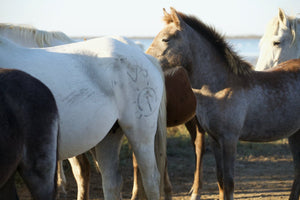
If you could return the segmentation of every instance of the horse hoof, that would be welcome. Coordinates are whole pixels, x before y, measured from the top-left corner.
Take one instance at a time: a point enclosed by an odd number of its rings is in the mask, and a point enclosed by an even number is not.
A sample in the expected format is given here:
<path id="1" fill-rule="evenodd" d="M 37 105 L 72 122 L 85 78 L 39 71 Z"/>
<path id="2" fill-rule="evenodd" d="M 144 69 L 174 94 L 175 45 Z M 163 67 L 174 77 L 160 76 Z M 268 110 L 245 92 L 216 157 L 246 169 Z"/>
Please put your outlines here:
<path id="1" fill-rule="evenodd" d="M 192 194 L 190 200 L 200 200 L 200 195 L 196 194 Z"/>
<path id="2" fill-rule="evenodd" d="M 172 194 L 165 194 L 165 200 L 172 200 Z"/>

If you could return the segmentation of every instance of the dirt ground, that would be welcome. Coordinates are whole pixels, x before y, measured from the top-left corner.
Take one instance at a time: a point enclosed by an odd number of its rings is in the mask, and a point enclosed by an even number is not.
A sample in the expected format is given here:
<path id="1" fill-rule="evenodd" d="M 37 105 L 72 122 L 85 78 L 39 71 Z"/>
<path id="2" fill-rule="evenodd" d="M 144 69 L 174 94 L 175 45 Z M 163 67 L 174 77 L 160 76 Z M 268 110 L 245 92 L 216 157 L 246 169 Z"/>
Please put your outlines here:
<path id="1" fill-rule="evenodd" d="M 288 199 L 293 179 L 293 167 L 292 158 L 288 147 L 287 140 L 282 140 L 278 142 L 268 143 L 240 143 L 238 146 L 238 153 L 236 161 L 235 174 L 235 199 L 248 200 L 270 200 Z M 175 129 L 174 133 L 168 138 L 168 149 L 169 173 L 173 187 L 173 199 L 177 200 L 182 199 L 189 199 L 189 191 L 192 185 L 194 169 L 194 158 L 193 149 L 189 137 L 186 133 L 176 133 L 182 131 L 182 129 Z M 204 181 L 201 199 L 211 200 L 218 199 L 218 190 L 215 172 L 215 163 L 213 155 L 207 142 L 206 152 L 204 156 L 204 166 L 203 173 Z M 123 199 L 130 199 L 133 179 L 132 174 L 132 164 L 130 148 L 126 142 L 122 147 L 121 156 L 121 160 L 120 164 L 124 182 L 123 189 Z M 94 166 L 92 170 L 90 189 L 90 200 L 96 200 L 103 199 L 101 184 L 101 177 Z M 66 162 L 65 169 L 68 182 L 67 195 L 60 194 L 59 200 L 72 200 L 76 199 L 77 189 L 72 173 L 68 164 Z M 31 199 L 25 185 L 20 182 L 18 189 L 20 200 L 27 200 Z"/>

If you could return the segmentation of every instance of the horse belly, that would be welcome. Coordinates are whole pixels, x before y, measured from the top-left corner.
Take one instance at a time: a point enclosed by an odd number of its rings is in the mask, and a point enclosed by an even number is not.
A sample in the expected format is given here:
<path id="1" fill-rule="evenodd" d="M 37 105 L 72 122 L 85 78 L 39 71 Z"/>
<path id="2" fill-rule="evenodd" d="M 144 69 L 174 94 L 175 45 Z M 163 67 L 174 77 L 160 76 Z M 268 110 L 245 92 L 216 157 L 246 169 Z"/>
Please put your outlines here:
<path id="1" fill-rule="evenodd" d="M 272 141 L 288 137 L 293 134 L 300 129 L 300 121 L 299 114 L 294 116 L 294 115 L 290 113 L 286 115 L 282 115 L 278 114 L 277 115 L 273 115 L 269 113 L 270 114 L 264 117 L 258 117 L 254 118 L 251 120 L 246 120 L 244 128 L 243 133 L 240 138 L 242 140 L 246 141 L 261 142 Z"/>
<path id="2" fill-rule="evenodd" d="M 59 141 L 59 159 L 61 160 L 75 156 L 85 152 L 97 145 L 106 135 L 114 124 L 118 117 L 118 113 L 115 106 L 113 106 L 112 100 L 109 96 L 103 95 L 98 96 L 96 95 L 87 99 L 83 99 L 80 101 L 71 103 L 71 104 L 63 100 L 58 101 L 58 106 L 60 114 L 60 128 L 61 126 Z"/>

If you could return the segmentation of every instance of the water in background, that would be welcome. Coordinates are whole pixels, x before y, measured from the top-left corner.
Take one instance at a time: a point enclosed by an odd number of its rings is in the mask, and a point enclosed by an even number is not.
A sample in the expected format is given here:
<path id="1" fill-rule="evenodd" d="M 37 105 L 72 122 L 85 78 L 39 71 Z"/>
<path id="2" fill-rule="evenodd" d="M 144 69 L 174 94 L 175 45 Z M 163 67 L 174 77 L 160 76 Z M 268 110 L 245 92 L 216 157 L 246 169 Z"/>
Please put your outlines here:
<path id="1" fill-rule="evenodd" d="M 260 39 L 258 38 L 230 38 L 226 40 L 229 42 L 229 43 L 238 54 L 239 55 L 247 61 L 254 65 L 256 64 L 258 56 L 259 56 L 259 43 Z M 139 39 L 135 39 L 133 38 L 134 41 L 143 45 L 145 51 L 149 47 L 153 40 L 153 38 Z"/>
<path id="2" fill-rule="evenodd" d="M 256 65 L 257 59 L 259 55 L 259 43 L 260 39 L 258 38 L 228 38 L 227 40 L 229 43 L 238 54 L 240 56 L 253 65 Z M 144 50 L 147 50 L 151 44 L 154 38 L 130 38 L 135 42 L 143 45 Z M 80 41 L 84 40 L 84 38 L 72 38 L 76 41 Z"/>

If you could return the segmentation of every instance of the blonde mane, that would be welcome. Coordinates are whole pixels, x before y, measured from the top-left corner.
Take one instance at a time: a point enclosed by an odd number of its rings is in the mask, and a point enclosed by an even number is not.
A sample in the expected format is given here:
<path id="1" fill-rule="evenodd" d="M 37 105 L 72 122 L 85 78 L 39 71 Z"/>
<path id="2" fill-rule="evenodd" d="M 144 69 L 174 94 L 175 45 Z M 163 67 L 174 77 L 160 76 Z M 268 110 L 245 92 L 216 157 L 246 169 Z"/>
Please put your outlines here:
<path id="1" fill-rule="evenodd" d="M 67 35 L 62 32 L 52 31 L 47 31 L 39 30 L 32 26 L 26 25 L 17 25 L 4 23 L 0 23 L 0 31 L 4 31 L 9 29 L 19 34 L 19 36 L 23 38 L 27 38 L 28 36 L 33 37 L 39 47 L 41 47 L 50 46 L 52 41 L 55 39 L 69 43 L 73 42 L 73 40 L 67 36 Z"/>
<path id="2" fill-rule="evenodd" d="M 290 29 L 291 29 L 293 37 L 293 39 L 292 43 L 294 43 L 296 40 L 297 34 L 300 34 L 300 33 L 297 33 L 297 28 L 298 22 L 300 25 L 300 19 L 299 19 L 295 17 L 289 17 L 289 21 L 291 25 Z"/>

